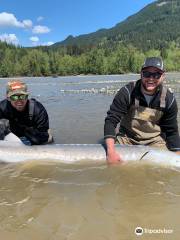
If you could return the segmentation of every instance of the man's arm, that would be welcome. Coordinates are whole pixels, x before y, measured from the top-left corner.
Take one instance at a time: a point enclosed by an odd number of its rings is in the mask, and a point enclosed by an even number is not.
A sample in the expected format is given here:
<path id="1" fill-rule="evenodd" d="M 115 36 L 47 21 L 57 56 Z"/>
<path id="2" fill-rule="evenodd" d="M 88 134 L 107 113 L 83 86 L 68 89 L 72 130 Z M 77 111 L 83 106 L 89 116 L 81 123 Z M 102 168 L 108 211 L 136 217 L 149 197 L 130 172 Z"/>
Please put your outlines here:
<path id="1" fill-rule="evenodd" d="M 115 128 L 116 130 L 117 125 L 121 120 L 122 116 L 126 114 L 130 103 L 130 92 L 127 87 L 126 85 L 125 87 L 121 88 L 119 92 L 116 95 L 112 103 L 108 112 L 107 113 L 107 117 L 105 118 L 104 131 L 104 137 L 107 149 L 107 161 L 110 163 L 116 163 L 120 161 L 122 162 L 122 156 L 121 156 L 116 152 L 115 145 L 116 133 Z"/>
<path id="2" fill-rule="evenodd" d="M 26 127 L 24 131 L 25 135 L 32 143 L 37 145 L 42 144 L 47 142 L 49 137 L 48 131 L 49 127 L 49 120 L 48 115 L 46 110 L 42 104 L 38 102 L 35 102 L 35 107 L 33 119 L 33 126 L 31 127 Z"/>
<path id="3" fill-rule="evenodd" d="M 164 132 L 166 136 L 166 141 L 168 149 L 172 151 L 176 151 L 176 152 L 180 151 L 180 140 L 178 128 L 177 118 L 177 114 L 178 110 L 177 105 L 175 98 L 171 98 L 173 99 L 170 102 L 170 106 L 169 104 L 160 122 L 160 124 L 162 132 Z"/>
<path id="4" fill-rule="evenodd" d="M 120 162 L 123 162 L 122 157 L 121 155 L 116 152 L 115 146 L 115 142 L 113 138 L 108 138 L 104 141 L 106 142 L 107 159 L 108 163 L 113 164 Z"/>

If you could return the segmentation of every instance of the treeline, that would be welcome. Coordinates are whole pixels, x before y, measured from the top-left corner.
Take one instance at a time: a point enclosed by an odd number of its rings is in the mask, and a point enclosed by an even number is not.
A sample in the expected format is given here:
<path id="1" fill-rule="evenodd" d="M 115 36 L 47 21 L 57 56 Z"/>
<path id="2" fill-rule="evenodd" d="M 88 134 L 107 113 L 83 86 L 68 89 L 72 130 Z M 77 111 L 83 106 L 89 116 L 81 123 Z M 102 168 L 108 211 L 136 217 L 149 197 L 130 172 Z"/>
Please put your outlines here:
<path id="1" fill-rule="evenodd" d="M 146 56 L 161 56 L 164 60 L 167 71 L 180 71 L 180 49 L 176 44 L 172 42 L 169 47 L 158 50 L 151 50 L 144 52 L 130 45 L 126 45 L 122 43 L 116 45 L 108 46 L 102 43 L 93 48 L 89 48 L 84 51 L 76 47 L 66 48 L 60 48 L 54 49 L 46 47 L 32 48 L 25 48 L 17 47 L 0 42 L 0 77 L 23 76 L 52 76 L 56 75 L 63 76 L 67 75 L 90 74 L 121 74 L 131 72 L 138 73 Z"/>

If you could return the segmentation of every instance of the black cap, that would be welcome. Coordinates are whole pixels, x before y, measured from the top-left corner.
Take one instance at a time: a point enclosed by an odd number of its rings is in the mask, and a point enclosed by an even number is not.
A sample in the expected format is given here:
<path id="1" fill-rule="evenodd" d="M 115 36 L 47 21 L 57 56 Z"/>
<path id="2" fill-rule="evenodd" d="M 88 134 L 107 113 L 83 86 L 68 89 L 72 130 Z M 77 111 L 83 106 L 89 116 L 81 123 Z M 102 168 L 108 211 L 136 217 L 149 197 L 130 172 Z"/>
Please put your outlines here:
<path id="1" fill-rule="evenodd" d="M 164 69 L 164 65 L 162 59 L 157 57 L 150 57 L 146 58 L 146 59 L 142 67 L 142 69 L 149 67 L 154 67 L 164 72 L 165 71 Z"/>

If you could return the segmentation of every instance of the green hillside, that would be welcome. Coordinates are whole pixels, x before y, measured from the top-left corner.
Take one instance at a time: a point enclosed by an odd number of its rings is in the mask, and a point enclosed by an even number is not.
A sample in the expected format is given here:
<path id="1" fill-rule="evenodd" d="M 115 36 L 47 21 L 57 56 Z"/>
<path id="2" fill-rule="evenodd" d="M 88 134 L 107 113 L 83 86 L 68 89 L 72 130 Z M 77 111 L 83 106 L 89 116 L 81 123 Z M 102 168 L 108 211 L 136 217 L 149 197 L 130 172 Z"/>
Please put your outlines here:
<path id="1" fill-rule="evenodd" d="M 65 46 L 71 46 L 75 45 L 80 47 L 87 46 L 95 46 L 102 42 L 106 42 L 110 41 L 114 43 L 120 42 L 129 43 L 138 48 L 145 50 L 152 48 L 160 48 L 165 46 L 172 41 L 179 42 L 180 38 L 180 0 L 160 0 L 152 3 L 147 6 L 137 13 L 129 17 L 124 21 L 118 24 L 114 27 L 110 29 L 102 29 L 96 32 L 76 37 L 70 36 L 62 42 L 55 43 L 52 47 Z"/>
<path id="2" fill-rule="evenodd" d="M 96 32 L 90 34 L 82 35 L 78 37 L 69 36 L 65 41 L 57 43 L 51 46 L 30 48 L 17 47 L 6 43 L 0 42 L 0 77 L 21 76 L 41 76 L 58 75 L 62 76 L 66 75 L 89 74 L 121 74 L 131 72 L 139 72 L 146 56 L 161 56 L 165 63 L 166 71 L 180 71 L 180 0 L 160 0 L 148 5 L 136 14 L 131 16 L 111 29 L 102 29 Z"/>

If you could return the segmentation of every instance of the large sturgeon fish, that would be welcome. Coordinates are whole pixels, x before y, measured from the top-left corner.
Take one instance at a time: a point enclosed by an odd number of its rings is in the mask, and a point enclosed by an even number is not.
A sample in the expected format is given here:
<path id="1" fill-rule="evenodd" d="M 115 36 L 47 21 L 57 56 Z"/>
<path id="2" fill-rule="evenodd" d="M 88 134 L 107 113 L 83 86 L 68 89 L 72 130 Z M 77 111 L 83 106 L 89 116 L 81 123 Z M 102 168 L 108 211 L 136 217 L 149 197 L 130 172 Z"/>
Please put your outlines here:
<path id="1" fill-rule="evenodd" d="M 106 151 L 104 147 L 100 144 L 53 144 L 37 146 L 26 146 L 20 143 L 5 141 L 0 141 L 0 162 L 10 163 L 14 163 L 32 161 L 44 162 L 77 163 L 103 162 L 106 163 Z M 172 152 L 164 150 L 154 149 L 149 147 L 143 146 L 116 145 L 116 149 L 119 154 L 120 152 L 125 162 L 129 162 L 133 161 L 163 165 L 168 166 L 180 167 L 180 156 Z"/>

